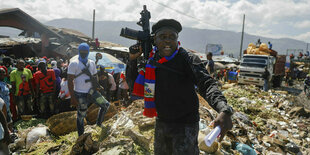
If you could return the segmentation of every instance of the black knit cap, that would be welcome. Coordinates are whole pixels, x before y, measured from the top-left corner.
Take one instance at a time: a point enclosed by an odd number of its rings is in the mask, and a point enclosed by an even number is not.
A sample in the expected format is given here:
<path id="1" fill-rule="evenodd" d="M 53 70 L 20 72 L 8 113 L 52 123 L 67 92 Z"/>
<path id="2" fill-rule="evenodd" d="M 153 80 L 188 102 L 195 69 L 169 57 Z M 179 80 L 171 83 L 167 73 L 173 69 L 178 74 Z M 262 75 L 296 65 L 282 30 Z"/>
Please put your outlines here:
<path id="1" fill-rule="evenodd" d="M 165 27 L 168 27 L 174 30 L 178 33 L 182 30 L 182 28 L 181 24 L 177 21 L 173 19 L 162 19 L 160 20 L 152 26 L 152 34 L 154 34 L 161 29 Z"/>

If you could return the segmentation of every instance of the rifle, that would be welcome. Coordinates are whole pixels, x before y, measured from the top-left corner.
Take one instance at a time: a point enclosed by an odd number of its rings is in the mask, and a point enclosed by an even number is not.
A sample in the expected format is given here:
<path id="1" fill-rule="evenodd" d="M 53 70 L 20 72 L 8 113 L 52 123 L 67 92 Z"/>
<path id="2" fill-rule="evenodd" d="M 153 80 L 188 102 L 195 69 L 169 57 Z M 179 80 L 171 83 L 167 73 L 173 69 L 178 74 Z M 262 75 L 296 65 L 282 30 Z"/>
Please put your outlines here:
<path id="1" fill-rule="evenodd" d="M 80 71 L 82 72 L 75 76 L 75 78 L 76 78 L 83 74 L 87 74 L 85 75 L 89 76 L 89 79 L 87 79 L 86 78 L 85 83 L 90 82 L 91 82 L 93 90 L 94 88 L 96 91 L 99 86 L 100 88 L 99 82 L 98 84 L 97 76 L 93 76 L 89 70 L 89 62 L 88 60 L 88 65 L 84 65 L 86 66 Z"/>
<path id="2" fill-rule="evenodd" d="M 81 71 L 88 74 L 85 75 L 87 75 L 91 78 L 90 79 L 86 79 L 85 82 L 85 83 L 90 82 L 92 83 L 92 89 L 93 87 L 96 91 L 99 86 L 100 86 L 97 79 L 97 76 L 92 76 L 88 69 L 89 68 L 85 68 Z"/>
<path id="3" fill-rule="evenodd" d="M 142 50 L 143 50 L 144 60 L 147 61 L 149 57 L 149 52 L 151 51 L 152 47 L 152 42 L 153 38 L 151 34 L 150 33 L 150 25 L 149 20 L 151 17 L 151 15 L 149 11 L 147 10 L 146 5 L 143 5 L 143 9 L 140 14 L 141 14 L 141 17 L 139 22 L 137 22 L 137 25 L 141 26 L 143 30 L 144 31 L 140 31 L 128 28 L 122 28 L 121 31 L 120 36 L 130 39 L 136 40 L 139 42 L 141 42 Z"/>

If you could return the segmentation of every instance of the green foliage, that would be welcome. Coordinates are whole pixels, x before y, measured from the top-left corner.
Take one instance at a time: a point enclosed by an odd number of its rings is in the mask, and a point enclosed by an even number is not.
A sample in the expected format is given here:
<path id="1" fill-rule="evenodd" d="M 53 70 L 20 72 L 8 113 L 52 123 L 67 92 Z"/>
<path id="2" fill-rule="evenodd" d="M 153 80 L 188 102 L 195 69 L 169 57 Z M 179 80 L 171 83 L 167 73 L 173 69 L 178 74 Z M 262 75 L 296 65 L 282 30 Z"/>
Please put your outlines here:
<path id="1" fill-rule="evenodd" d="M 31 150 L 33 150 L 35 151 L 31 151 L 30 153 L 27 153 L 27 155 L 44 155 L 49 148 L 56 146 L 56 144 L 50 141 L 46 141 L 44 142 L 43 142 L 36 144 L 33 146 L 32 146 Z"/>
<path id="2" fill-rule="evenodd" d="M 39 124 L 41 124 L 45 125 L 46 120 L 44 119 L 40 119 L 32 118 L 32 119 L 27 121 L 23 120 L 20 120 L 14 123 L 14 127 L 18 130 L 21 130 L 36 126 Z"/>
<path id="3" fill-rule="evenodd" d="M 153 153 L 145 149 L 139 145 L 138 145 L 134 143 L 133 144 L 134 149 L 133 147 L 133 149 L 135 154 L 138 155 L 148 155 L 153 154 Z"/>

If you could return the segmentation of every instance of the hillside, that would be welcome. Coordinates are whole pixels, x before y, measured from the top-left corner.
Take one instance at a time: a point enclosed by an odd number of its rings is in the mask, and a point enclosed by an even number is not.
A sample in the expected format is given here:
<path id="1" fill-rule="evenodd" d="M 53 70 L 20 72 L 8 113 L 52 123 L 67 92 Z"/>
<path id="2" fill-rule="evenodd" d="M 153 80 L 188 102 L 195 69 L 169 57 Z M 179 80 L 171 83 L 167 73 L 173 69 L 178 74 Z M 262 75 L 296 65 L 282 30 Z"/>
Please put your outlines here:
<path id="1" fill-rule="evenodd" d="M 240 48 L 241 32 L 237 32 L 217 30 L 200 29 L 184 27 L 180 35 L 181 46 L 188 48 L 204 53 L 206 44 L 209 43 L 222 44 L 224 48 L 226 54 L 232 53 L 236 56 L 240 55 L 239 54 Z M 103 40 L 124 45 L 125 46 L 129 46 L 135 43 L 135 41 L 120 37 L 120 32 L 121 28 L 126 27 L 141 30 L 141 28 L 135 22 L 115 21 L 97 21 L 95 29 L 95 37 L 99 37 L 99 40 Z M 281 54 L 286 54 L 286 49 L 302 49 L 305 51 L 306 46 L 305 42 L 293 39 L 286 38 L 276 39 L 252 35 L 245 33 L 244 39 L 243 49 L 245 49 L 250 42 L 256 42 L 259 37 L 262 42 L 266 42 L 271 41 L 273 48 Z M 92 31 L 92 22 L 80 19 L 73 19 L 63 18 L 49 21 L 45 23 L 46 25 L 53 26 L 60 28 L 68 28 L 77 30 L 91 37 Z M 7 35 L 11 36 L 15 33 L 17 34 L 16 29 L 0 28 L 0 35 Z M 245 27 L 245 31 L 246 33 L 246 25 Z"/>
<path id="2" fill-rule="evenodd" d="M 201 52 L 205 52 L 205 47 L 207 43 L 220 43 L 223 45 L 225 53 L 234 53 L 235 56 L 239 55 L 241 35 L 241 33 L 237 32 L 217 30 L 200 29 L 184 27 L 180 35 L 180 39 L 182 46 Z M 123 38 L 119 36 L 121 28 L 125 27 L 129 27 L 134 29 L 141 30 L 141 29 L 135 22 L 113 21 L 96 21 L 95 36 L 99 38 L 100 40 L 104 40 L 121 44 L 125 46 L 129 46 L 135 42 L 128 39 Z M 256 42 L 259 37 L 262 42 L 266 42 L 271 41 L 275 50 L 279 51 L 280 53 L 285 54 L 287 49 L 306 49 L 306 43 L 302 41 L 287 38 L 275 39 L 251 35 L 245 33 L 243 49 L 245 49 L 250 42 Z M 75 29 L 82 32 L 87 35 L 91 36 L 92 23 L 93 22 L 79 19 L 72 19 L 64 18 L 50 21 L 44 24 L 58 27 L 62 27 Z M 246 25 L 245 30 L 246 32 Z"/>

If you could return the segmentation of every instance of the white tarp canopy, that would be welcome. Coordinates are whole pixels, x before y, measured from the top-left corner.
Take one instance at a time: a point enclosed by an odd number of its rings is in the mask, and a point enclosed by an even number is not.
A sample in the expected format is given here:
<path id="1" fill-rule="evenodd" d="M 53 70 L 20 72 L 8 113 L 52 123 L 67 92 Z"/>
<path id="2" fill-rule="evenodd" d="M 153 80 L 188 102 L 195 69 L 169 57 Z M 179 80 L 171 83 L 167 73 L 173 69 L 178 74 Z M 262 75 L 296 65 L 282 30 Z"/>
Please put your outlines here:
<path id="1" fill-rule="evenodd" d="M 219 62 L 215 62 L 214 65 L 214 69 L 217 70 L 221 69 L 225 69 L 225 65 L 223 65 L 223 64 Z"/>
<path id="2" fill-rule="evenodd" d="M 222 55 L 220 56 L 213 56 L 212 58 L 215 62 L 219 62 L 232 63 L 238 62 L 239 61 L 235 58 L 228 57 L 227 55 Z"/>

